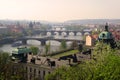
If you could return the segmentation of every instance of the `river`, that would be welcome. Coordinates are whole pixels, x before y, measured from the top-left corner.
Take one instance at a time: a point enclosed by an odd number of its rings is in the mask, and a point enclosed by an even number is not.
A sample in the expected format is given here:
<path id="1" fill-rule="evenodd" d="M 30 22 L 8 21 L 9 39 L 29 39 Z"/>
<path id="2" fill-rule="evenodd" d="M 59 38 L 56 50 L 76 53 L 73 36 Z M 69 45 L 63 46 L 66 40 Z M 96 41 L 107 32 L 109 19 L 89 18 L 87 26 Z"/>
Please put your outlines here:
<path id="1" fill-rule="evenodd" d="M 45 51 L 45 46 L 42 46 L 40 42 L 36 40 L 28 40 L 27 43 L 27 45 L 17 46 L 19 47 L 14 47 L 10 46 L 13 44 L 6 44 L 1 47 L 0 46 L 0 50 L 4 51 L 5 52 L 9 52 L 11 55 L 12 51 L 13 50 L 16 48 L 24 46 L 25 47 L 35 46 L 39 48 L 40 52 L 39 53 L 43 54 Z M 51 47 L 50 51 L 53 52 L 60 50 L 61 43 L 57 41 L 51 40 L 49 41 L 46 42 L 47 45 L 50 41 Z M 68 37 L 61 36 L 57 36 L 59 35 L 53 37 L 55 38 L 58 39 L 56 38 L 63 39 L 73 39 L 82 40 L 82 36 L 66 36 Z M 72 42 L 68 41 L 70 42 L 67 42 L 67 47 L 71 47 L 70 46 Z M 34 37 L 41 37 L 41 35 L 36 35 L 38 36 L 31 36 Z M 43 36 L 42 35 L 42 37 L 43 37 Z"/>

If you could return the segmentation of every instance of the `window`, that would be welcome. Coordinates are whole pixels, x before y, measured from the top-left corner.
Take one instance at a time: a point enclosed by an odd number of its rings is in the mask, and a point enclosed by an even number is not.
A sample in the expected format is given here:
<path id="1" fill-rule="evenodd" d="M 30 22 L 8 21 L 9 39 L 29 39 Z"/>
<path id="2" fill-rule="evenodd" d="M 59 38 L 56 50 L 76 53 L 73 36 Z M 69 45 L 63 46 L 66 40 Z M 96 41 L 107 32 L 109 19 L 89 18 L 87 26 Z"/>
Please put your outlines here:
<path id="1" fill-rule="evenodd" d="M 26 66 L 26 70 L 27 72 L 27 68 Z"/>
<path id="2" fill-rule="evenodd" d="M 30 68 L 30 72 L 32 72 L 32 68 Z"/>
<path id="3" fill-rule="evenodd" d="M 45 76 L 45 71 L 43 71 L 43 76 Z"/>
<path id="4" fill-rule="evenodd" d="M 36 69 L 34 69 L 34 75 L 36 73 Z"/>
<path id="5" fill-rule="evenodd" d="M 103 32 L 102 37 L 105 37 L 105 34 Z"/>
<path id="6" fill-rule="evenodd" d="M 41 72 L 40 73 L 40 69 L 38 72 L 39 76 Z"/>
<path id="7" fill-rule="evenodd" d="M 50 74 L 50 71 L 48 71 L 48 74 Z"/>
<path id="8" fill-rule="evenodd" d="M 29 79 L 32 80 L 32 75 L 30 75 Z"/>
<path id="9" fill-rule="evenodd" d="M 112 37 L 112 34 L 110 32 L 110 37 Z"/>
<path id="10" fill-rule="evenodd" d="M 36 69 L 34 69 L 34 78 L 36 75 Z"/>

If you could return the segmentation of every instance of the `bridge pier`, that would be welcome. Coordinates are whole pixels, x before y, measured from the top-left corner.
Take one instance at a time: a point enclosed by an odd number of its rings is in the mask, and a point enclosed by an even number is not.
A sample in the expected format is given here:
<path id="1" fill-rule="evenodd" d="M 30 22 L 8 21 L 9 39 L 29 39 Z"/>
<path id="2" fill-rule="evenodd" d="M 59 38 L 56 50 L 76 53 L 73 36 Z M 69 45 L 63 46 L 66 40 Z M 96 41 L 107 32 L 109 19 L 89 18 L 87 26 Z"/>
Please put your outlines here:
<path id="1" fill-rule="evenodd" d="M 58 32 L 61 37 L 62 33 L 63 32 Z"/>
<path id="2" fill-rule="evenodd" d="M 41 41 L 41 45 L 44 46 L 46 43 L 46 41 Z"/>
<path id="3" fill-rule="evenodd" d="M 66 35 L 69 36 L 69 32 L 66 32 Z"/>
<path id="4" fill-rule="evenodd" d="M 27 44 L 27 40 L 22 40 L 22 44 L 25 45 Z"/>
<path id="5" fill-rule="evenodd" d="M 78 35 L 77 34 L 77 32 L 74 32 L 74 36 Z"/>

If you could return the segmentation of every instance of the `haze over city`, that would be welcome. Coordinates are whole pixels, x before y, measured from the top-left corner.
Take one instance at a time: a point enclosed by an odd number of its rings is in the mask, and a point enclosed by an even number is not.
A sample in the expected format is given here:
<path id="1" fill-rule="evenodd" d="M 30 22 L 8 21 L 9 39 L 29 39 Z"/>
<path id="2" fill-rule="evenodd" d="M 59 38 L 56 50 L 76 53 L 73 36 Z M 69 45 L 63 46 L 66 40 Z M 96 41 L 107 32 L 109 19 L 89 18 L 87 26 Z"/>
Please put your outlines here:
<path id="1" fill-rule="evenodd" d="M 0 19 L 4 19 L 21 20 L 42 20 L 53 21 L 62 22 L 67 20 L 84 19 L 119 19 L 120 17 L 120 4 L 119 6 L 120 0 L 0 0 Z"/>

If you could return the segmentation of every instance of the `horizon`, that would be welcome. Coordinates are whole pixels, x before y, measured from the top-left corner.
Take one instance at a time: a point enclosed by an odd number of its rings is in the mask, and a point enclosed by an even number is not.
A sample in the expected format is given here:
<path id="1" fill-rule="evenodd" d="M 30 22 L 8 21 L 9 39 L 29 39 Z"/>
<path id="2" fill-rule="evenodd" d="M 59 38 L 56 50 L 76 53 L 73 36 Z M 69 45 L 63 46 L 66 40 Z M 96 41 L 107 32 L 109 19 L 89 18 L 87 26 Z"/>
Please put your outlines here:
<path id="1" fill-rule="evenodd" d="M 91 0 L 93 1 L 87 0 L 74 0 L 76 1 L 70 0 L 33 0 L 19 0 L 21 1 L 15 0 L 9 0 L 11 1 L 5 0 L 0 0 L 0 6 L 1 4 L 0 11 L 0 20 L 28 20 L 37 21 L 42 20 L 42 21 L 59 22 L 64 22 L 70 20 L 75 20 L 92 19 L 120 19 L 120 9 L 119 11 L 120 5 L 119 6 L 120 0 L 111 1 L 109 0 L 99 0 L 101 1 L 95 0 Z"/>
<path id="2" fill-rule="evenodd" d="M 80 21 L 85 20 L 120 20 L 120 18 L 107 19 L 106 18 L 100 19 L 102 18 L 97 19 L 99 18 L 94 19 L 92 18 L 90 19 L 76 19 L 63 21 L 58 22 L 60 21 L 54 21 L 42 20 L 35 20 L 23 19 L 0 19 L 0 21 L 37 21 L 35 22 L 40 21 L 42 21 L 45 22 L 43 21 L 48 22 L 54 22 L 61 23 L 69 21 L 77 21 L 82 20 Z"/>

